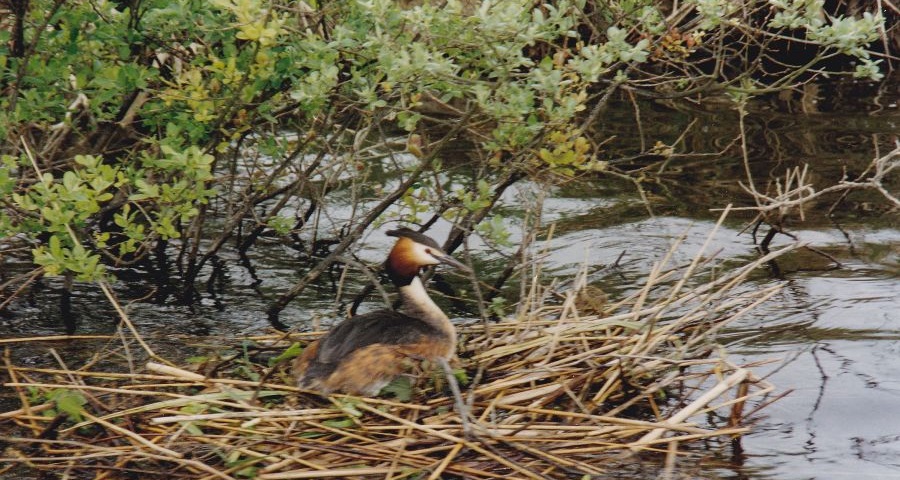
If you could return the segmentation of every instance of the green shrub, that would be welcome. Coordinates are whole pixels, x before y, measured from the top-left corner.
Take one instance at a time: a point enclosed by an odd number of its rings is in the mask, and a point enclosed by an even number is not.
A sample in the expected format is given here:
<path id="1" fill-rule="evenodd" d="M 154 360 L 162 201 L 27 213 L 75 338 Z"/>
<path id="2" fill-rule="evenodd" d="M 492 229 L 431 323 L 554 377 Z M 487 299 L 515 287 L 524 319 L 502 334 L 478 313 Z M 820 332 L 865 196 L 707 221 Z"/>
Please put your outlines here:
<path id="1" fill-rule="evenodd" d="M 570 176 L 606 171 L 607 165 L 583 134 L 590 109 L 617 88 L 694 96 L 706 89 L 747 94 L 791 86 L 821 73 L 819 63 L 842 56 L 860 62 L 849 74 L 877 78 L 881 75 L 865 46 L 877 39 L 883 18 L 867 13 L 860 18 L 823 14 L 821 1 L 774 1 L 739 5 L 726 0 L 690 0 L 671 13 L 665 4 L 648 0 L 535 2 L 518 0 L 424 2 L 406 8 L 393 0 L 341 1 L 324 4 L 251 0 L 137 0 L 117 2 L 32 0 L 24 13 L 10 12 L 0 26 L 0 133 L 4 169 L 0 170 L 0 235 L 29 239 L 34 261 L 47 275 L 74 274 L 83 281 L 105 278 L 104 266 L 138 262 L 160 242 L 174 240 L 190 286 L 206 260 L 243 226 L 252 232 L 243 249 L 265 228 L 286 236 L 307 225 L 284 211 L 325 209 L 331 193 L 346 189 L 389 199 L 398 209 L 375 208 L 348 221 L 345 227 L 397 218 L 419 222 L 436 213 L 469 230 L 494 213 L 478 231 L 502 244 L 508 235 L 494 208 L 504 189 L 526 175 Z M 811 57 L 773 73 L 738 53 L 751 45 L 764 49 L 792 36 L 820 46 Z M 458 136 L 468 138 L 476 146 L 470 178 L 453 177 L 444 148 Z M 398 136 L 404 137 L 420 168 L 398 168 L 390 160 Z M 365 183 L 378 169 L 402 180 L 396 198 Z M 224 219 L 221 228 L 204 229 L 209 213 Z M 763 32 L 755 44 L 747 32 Z"/>

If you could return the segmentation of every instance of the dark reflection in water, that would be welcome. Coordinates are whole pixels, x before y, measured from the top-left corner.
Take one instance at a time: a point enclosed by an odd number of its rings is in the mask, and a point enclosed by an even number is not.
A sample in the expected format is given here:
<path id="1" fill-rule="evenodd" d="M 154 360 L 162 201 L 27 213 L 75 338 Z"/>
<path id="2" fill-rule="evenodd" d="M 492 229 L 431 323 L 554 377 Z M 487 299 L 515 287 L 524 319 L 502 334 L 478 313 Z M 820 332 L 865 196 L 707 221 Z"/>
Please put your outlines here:
<path id="1" fill-rule="evenodd" d="M 752 433 L 744 438 L 739 449 L 710 444 L 679 472 L 682 478 L 801 479 L 900 478 L 900 360 L 900 231 L 897 212 L 889 212 L 877 193 L 852 193 L 827 216 L 835 198 L 810 206 L 805 221 L 787 225 L 790 231 L 840 262 L 839 270 L 828 257 L 803 250 L 779 261 L 786 287 L 775 297 L 722 335 L 735 362 L 775 361 L 756 370 L 790 395 L 764 410 Z M 739 132 L 737 112 L 727 103 L 710 102 L 688 108 L 685 103 L 641 102 L 637 107 L 624 100 L 613 105 L 593 134 L 605 142 L 603 152 L 623 170 L 652 172 L 644 186 L 651 205 L 644 204 L 631 183 L 605 177 L 579 180 L 554 189 L 543 205 L 544 224 L 555 223 L 555 236 L 549 245 L 547 272 L 566 282 L 586 261 L 593 282 L 613 297 L 638 289 L 650 265 L 664 256 L 675 237 L 687 234 L 675 264 L 689 260 L 704 241 L 718 214 L 710 209 L 753 204 L 737 182 L 746 182 L 743 160 L 734 146 Z M 746 122 L 751 170 L 760 189 L 792 167 L 808 164 L 818 188 L 861 174 L 877 152 L 885 153 L 900 128 L 896 81 L 880 86 L 812 86 L 752 104 Z M 234 251 L 223 250 L 217 261 L 222 270 L 199 303 L 191 307 L 147 303 L 163 297 L 144 272 L 123 270 L 115 288 L 121 299 L 144 299 L 129 308 L 133 322 L 164 355 L 178 356 L 184 345 L 196 345 L 199 337 L 233 338 L 266 331 L 265 308 L 274 297 L 287 289 L 302 275 L 295 251 L 274 242 L 247 252 L 257 271 L 247 271 Z M 75 320 L 78 334 L 113 333 L 117 317 L 97 289 L 81 285 L 73 291 L 68 314 L 61 281 L 45 280 L 41 289 L 15 303 L 0 318 L 0 337 L 51 335 L 64 333 L 63 316 Z M 332 323 L 345 303 L 336 302 L 330 277 L 290 304 L 280 318 L 303 329 L 313 322 Z M 725 263 L 751 260 L 757 255 L 749 233 L 740 233 L 751 216 L 737 213 L 727 221 L 712 248 Z M 73 365 L 100 349 L 104 341 L 81 341 L 52 346 Z M 365 239 L 360 258 L 378 263 L 389 240 L 376 232 Z M 44 345 L 16 349 L 20 364 L 54 364 Z M 612 478 L 653 478 L 660 472 L 654 463 L 623 466 Z M 505 267 L 505 260 L 475 243 L 480 269 L 490 275 Z M 524 212 L 512 191 L 503 210 L 512 223 Z M 762 270 L 744 288 L 762 288 L 774 280 Z M 1 266 L 6 271 L 26 271 L 26 267 L 7 258 Z M 673 157 L 652 153 L 654 145 L 672 146 Z M 15 400 L 0 395 L 1 407 L 13 406 Z M 351 291 L 362 289 L 364 278 L 346 287 Z M 537 186 L 524 184 L 518 190 L 522 196 Z M 900 191 L 896 174 L 887 189 Z M 378 306 L 374 298 L 362 310 Z M 512 225 L 513 241 L 519 229 Z"/>

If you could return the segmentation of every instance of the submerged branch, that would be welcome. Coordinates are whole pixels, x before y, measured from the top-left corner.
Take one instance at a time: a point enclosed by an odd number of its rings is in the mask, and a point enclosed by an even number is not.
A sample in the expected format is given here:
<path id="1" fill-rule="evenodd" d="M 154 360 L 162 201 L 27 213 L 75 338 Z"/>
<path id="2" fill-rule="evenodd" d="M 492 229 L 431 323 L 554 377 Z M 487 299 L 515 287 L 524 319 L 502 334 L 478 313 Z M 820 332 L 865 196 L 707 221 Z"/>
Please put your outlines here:
<path id="1" fill-rule="evenodd" d="M 407 178 L 396 187 L 393 192 L 384 197 L 379 203 L 368 211 L 348 232 L 326 257 L 320 261 L 298 282 L 287 292 L 283 294 L 266 309 L 267 317 L 272 325 L 280 329 L 286 329 L 286 325 L 279 320 L 279 315 L 289 302 L 302 292 L 309 284 L 313 282 L 345 253 L 384 212 L 405 194 L 407 190 L 427 172 L 445 145 L 454 138 L 466 123 L 467 118 L 475 112 L 471 109 L 466 115 L 456 126 L 444 135 L 440 140 L 430 147 L 428 155 L 422 159 L 415 169 L 407 174 Z"/>

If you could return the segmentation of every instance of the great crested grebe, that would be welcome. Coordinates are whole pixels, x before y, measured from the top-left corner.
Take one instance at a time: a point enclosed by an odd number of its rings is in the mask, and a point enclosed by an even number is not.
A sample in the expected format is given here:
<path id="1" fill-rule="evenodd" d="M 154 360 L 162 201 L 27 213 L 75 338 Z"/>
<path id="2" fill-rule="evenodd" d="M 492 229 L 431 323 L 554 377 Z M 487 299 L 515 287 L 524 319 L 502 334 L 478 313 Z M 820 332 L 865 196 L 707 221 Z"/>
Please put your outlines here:
<path id="1" fill-rule="evenodd" d="M 298 386 L 326 393 L 336 392 L 373 397 L 395 377 L 404 371 L 409 360 L 430 360 L 436 362 L 449 372 L 448 361 L 455 353 L 457 335 L 454 327 L 447 316 L 430 298 L 418 274 L 422 268 L 443 263 L 468 272 L 469 268 L 448 255 L 429 237 L 404 227 L 386 232 L 390 236 L 398 238 L 385 263 L 385 271 L 399 291 L 402 306 L 397 310 L 382 310 L 352 317 L 333 328 L 322 338 L 310 344 L 294 362 L 293 371 Z"/>

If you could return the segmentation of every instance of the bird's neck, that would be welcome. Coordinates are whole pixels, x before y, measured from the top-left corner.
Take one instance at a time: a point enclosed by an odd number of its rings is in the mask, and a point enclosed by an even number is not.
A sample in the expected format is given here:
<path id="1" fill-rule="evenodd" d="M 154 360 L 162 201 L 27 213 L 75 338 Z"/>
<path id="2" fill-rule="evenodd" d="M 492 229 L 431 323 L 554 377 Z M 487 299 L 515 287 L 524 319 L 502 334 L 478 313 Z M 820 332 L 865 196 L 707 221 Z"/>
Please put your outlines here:
<path id="1" fill-rule="evenodd" d="M 400 312 L 408 316 L 421 320 L 442 331 L 455 341 L 456 337 L 456 332 L 454 327 L 447 316 L 434 302 L 428 294 L 421 280 L 418 276 L 414 276 L 408 284 L 398 286 L 401 301 Z"/>

